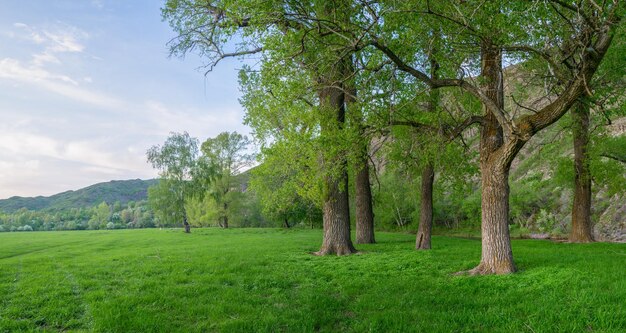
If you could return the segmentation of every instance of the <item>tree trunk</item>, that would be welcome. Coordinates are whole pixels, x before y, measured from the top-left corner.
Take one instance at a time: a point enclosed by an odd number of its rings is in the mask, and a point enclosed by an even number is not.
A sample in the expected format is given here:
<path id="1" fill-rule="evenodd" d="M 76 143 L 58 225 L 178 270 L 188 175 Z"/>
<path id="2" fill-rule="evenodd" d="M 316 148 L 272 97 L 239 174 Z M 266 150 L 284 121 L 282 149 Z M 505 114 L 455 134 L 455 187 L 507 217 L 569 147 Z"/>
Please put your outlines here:
<path id="1" fill-rule="evenodd" d="M 224 212 L 222 227 L 224 228 L 228 228 L 228 218 L 227 213 L 226 213 L 228 208 L 228 204 L 226 203 L 223 204 Z"/>
<path id="2" fill-rule="evenodd" d="M 509 166 L 502 167 L 499 163 L 481 165 L 482 173 L 481 181 L 482 191 L 481 205 L 482 211 L 481 217 L 482 221 L 481 229 L 482 235 L 482 252 L 480 264 L 475 268 L 469 271 L 470 274 L 506 274 L 515 272 L 516 269 L 513 258 L 508 225 L 509 217 L 509 186 L 508 182 Z"/>
<path id="3" fill-rule="evenodd" d="M 368 244 L 375 243 L 374 226 L 374 218 L 372 204 L 372 199 L 369 169 L 369 163 L 368 159 L 367 144 L 361 155 L 356 166 L 355 190 L 356 220 L 356 244 Z"/>
<path id="4" fill-rule="evenodd" d="M 572 224 L 569 239 L 572 242 L 584 243 L 593 241 L 593 231 L 591 217 L 591 177 L 588 158 L 589 128 L 590 123 L 588 106 L 583 101 L 579 101 L 575 107 L 571 110 L 573 120 L 574 162 L 575 171 L 574 194 L 572 213 Z"/>
<path id="5" fill-rule="evenodd" d="M 186 212 L 183 212 L 183 224 L 185 232 L 186 233 L 190 233 L 190 224 L 188 222 L 187 216 Z"/>
<path id="6" fill-rule="evenodd" d="M 421 196 L 420 219 L 418 230 L 416 237 L 416 250 L 424 250 L 431 249 L 431 240 L 433 217 L 433 195 L 434 173 L 434 167 L 432 161 L 427 161 L 422 170 L 421 181 Z M 440 95 L 439 90 L 435 89 L 429 92 L 428 112 L 432 113 L 436 113 L 440 102 Z M 438 69 L 439 71 L 439 64 L 435 58 L 438 49 L 433 45 L 430 56 L 431 77 L 434 79 L 439 79 Z M 437 30 L 435 33 L 437 43 L 441 36 Z"/>
<path id="7" fill-rule="evenodd" d="M 503 274 L 512 273 L 516 270 L 513 258 L 508 226 L 509 216 L 509 190 L 508 177 L 511 162 L 517 151 L 503 151 L 504 138 L 502 129 L 495 116 L 484 106 L 484 117 L 480 132 L 480 159 L 482 192 L 481 203 L 481 215 L 482 249 L 481 260 L 478 266 L 468 272 L 470 274 Z M 504 96 L 502 72 L 502 51 L 486 40 L 481 47 L 481 75 L 485 81 L 483 89 L 488 97 L 503 110 L 504 104 Z M 515 147 L 518 152 L 520 147 Z"/>
<path id="8" fill-rule="evenodd" d="M 343 177 L 339 180 L 334 180 L 329 177 L 326 180 L 328 194 L 323 207 L 323 222 L 324 234 L 323 243 L 320 250 L 315 254 L 320 255 L 326 255 L 331 254 L 344 255 L 351 254 L 356 252 L 351 240 L 350 230 L 349 201 L 347 174 L 345 171 Z"/>
<path id="9" fill-rule="evenodd" d="M 347 108 L 347 112 L 353 125 L 358 131 L 359 137 L 355 145 L 356 157 L 354 168 L 355 168 L 355 195 L 356 217 L 356 244 L 375 244 L 374 217 L 372 202 L 372 195 L 370 179 L 369 158 L 369 143 L 370 139 L 366 134 L 362 109 L 356 103 L 357 90 L 354 81 L 348 81 L 345 85 L 346 96 L 345 101 Z M 354 72 L 354 61 L 351 57 L 347 67 L 349 72 Z"/>
<path id="10" fill-rule="evenodd" d="M 285 218 L 284 220 L 284 224 L 283 224 L 285 228 L 288 228 L 286 229 L 290 228 L 290 223 L 289 225 L 288 219 Z"/>
<path id="11" fill-rule="evenodd" d="M 330 254 L 345 255 L 357 252 L 351 241 L 347 162 L 344 154 L 334 152 L 331 146 L 326 151 L 322 152 L 322 164 L 323 172 L 326 173 L 324 184 L 323 225 L 324 233 L 322 245 L 316 255 L 326 255 Z M 343 130 L 345 119 L 345 94 L 343 90 L 343 75 L 347 67 L 340 61 L 333 69 L 336 73 L 329 73 L 333 79 L 321 78 L 318 83 L 322 86 L 318 91 L 320 102 L 320 110 L 325 116 L 321 126 L 322 135 L 334 136 L 337 130 Z M 339 151 L 346 149 L 339 146 Z M 339 172 L 331 172 L 331 170 L 339 170 Z"/>
<path id="12" fill-rule="evenodd" d="M 434 172 L 433 165 L 429 163 L 422 169 L 421 184 L 421 199 L 420 222 L 416 238 L 416 250 L 422 250 L 431 249 L 431 236 L 433 217 L 433 194 Z"/>

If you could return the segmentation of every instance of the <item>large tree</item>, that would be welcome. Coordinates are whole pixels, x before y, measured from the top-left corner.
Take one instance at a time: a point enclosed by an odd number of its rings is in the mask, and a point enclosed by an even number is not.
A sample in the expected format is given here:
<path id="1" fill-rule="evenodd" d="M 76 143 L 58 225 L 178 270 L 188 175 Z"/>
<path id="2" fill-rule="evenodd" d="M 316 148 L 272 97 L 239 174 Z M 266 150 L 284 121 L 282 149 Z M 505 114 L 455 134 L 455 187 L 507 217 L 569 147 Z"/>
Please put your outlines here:
<path id="1" fill-rule="evenodd" d="M 350 53 L 344 39 L 334 34 L 332 28 L 319 23 L 339 19 L 343 22 L 350 20 L 351 7 L 349 2 L 332 3 L 325 1 L 317 1 L 309 3 L 276 1 L 259 2 L 253 1 L 230 2 L 190 1 L 168 1 L 163 11 L 164 17 L 179 35 L 172 41 L 172 53 L 183 54 L 195 50 L 206 57 L 209 70 L 224 58 L 253 54 L 262 52 L 260 69 L 264 77 L 269 80 L 287 82 L 298 80 L 306 85 L 308 92 L 287 91 L 282 95 L 276 90 L 267 92 L 284 103 L 302 99 L 311 113 L 311 117 L 301 114 L 300 119 L 283 119 L 283 121 L 301 124 L 304 134 L 299 141 L 313 133 L 318 146 L 319 177 L 312 177 L 321 181 L 322 189 L 324 237 L 319 254 L 347 254 L 355 252 L 350 236 L 350 217 L 349 208 L 345 133 L 346 125 L 346 84 L 350 76 Z M 271 123 L 281 110 L 271 109 L 271 113 L 262 116 Z M 282 140 L 282 133 L 275 132 L 276 136 L 271 140 Z M 255 111 L 249 111 L 249 118 L 254 118 Z M 235 50 L 225 50 L 233 45 Z"/>

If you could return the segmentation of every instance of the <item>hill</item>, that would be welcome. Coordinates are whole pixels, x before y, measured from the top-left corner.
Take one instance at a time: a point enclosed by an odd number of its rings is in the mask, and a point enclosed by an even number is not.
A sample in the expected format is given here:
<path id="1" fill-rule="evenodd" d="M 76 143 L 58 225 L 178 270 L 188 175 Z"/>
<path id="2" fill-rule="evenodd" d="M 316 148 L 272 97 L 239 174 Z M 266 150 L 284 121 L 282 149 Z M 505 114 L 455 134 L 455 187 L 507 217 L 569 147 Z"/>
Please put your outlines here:
<path id="1" fill-rule="evenodd" d="M 61 210 L 73 208 L 81 208 L 94 206 L 104 201 L 111 205 L 118 201 L 122 204 L 132 201 L 146 200 L 147 196 L 147 188 L 156 183 L 157 180 L 147 180 L 135 179 L 133 180 L 115 180 L 96 184 L 74 191 L 68 191 L 60 193 L 47 197 L 40 196 L 36 197 L 20 197 L 16 196 L 8 199 L 0 200 L 0 211 L 11 213 L 23 208 L 30 210 Z"/>

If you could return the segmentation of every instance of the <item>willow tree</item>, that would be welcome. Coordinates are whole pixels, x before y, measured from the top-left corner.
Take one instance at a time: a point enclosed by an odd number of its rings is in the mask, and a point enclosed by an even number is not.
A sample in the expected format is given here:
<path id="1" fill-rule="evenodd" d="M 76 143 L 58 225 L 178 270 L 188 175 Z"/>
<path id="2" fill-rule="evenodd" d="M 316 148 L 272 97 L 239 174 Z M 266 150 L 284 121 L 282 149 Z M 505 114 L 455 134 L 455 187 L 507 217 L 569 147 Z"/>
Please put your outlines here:
<path id="1" fill-rule="evenodd" d="M 188 133 L 183 133 L 171 133 L 163 144 L 153 146 L 146 152 L 148 161 L 155 168 L 159 170 L 159 175 L 161 178 L 158 184 L 149 189 L 149 200 L 153 209 L 163 218 L 168 220 L 172 219 L 181 221 L 187 234 L 191 231 L 187 216 L 185 205 L 187 199 L 194 195 L 195 187 L 192 181 L 193 174 L 197 172 L 198 168 L 198 140 L 194 138 L 190 137 Z"/>
<path id="2" fill-rule="evenodd" d="M 223 132 L 213 138 L 209 138 L 201 144 L 201 150 L 203 154 L 201 160 L 212 168 L 213 172 L 211 185 L 209 189 L 210 194 L 215 201 L 218 207 L 218 217 L 219 225 L 224 228 L 228 228 L 229 215 L 231 215 L 230 206 L 233 200 L 233 193 L 237 193 L 239 184 L 236 177 L 243 172 L 245 168 L 251 166 L 254 156 L 247 151 L 251 142 L 247 137 L 236 132 Z"/>

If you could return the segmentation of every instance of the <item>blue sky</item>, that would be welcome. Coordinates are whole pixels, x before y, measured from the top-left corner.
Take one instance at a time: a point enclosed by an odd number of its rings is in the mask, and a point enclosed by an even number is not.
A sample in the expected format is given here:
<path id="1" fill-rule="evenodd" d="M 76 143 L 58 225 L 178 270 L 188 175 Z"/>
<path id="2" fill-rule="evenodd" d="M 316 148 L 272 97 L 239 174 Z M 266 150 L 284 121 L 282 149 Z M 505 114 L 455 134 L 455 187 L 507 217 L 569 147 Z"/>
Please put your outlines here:
<path id="1" fill-rule="evenodd" d="M 169 58 L 166 43 L 175 35 L 166 23 L 161 21 L 160 10 L 163 1 L 149 0 L 56 0 L 42 1 L 4 0 L 0 3 L 0 199 L 16 195 L 23 196 L 48 195 L 114 179 L 151 178 L 157 175 L 146 162 L 145 152 L 150 146 L 162 143 L 171 131 L 187 131 L 202 141 L 223 131 L 237 131 L 248 135 L 249 129 L 242 124 L 243 111 L 237 100 L 240 95 L 237 82 L 238 61 L 225 61 L 205 77 L 201 67 L 201 59 L 192 55 L 183 59 Z"/>

